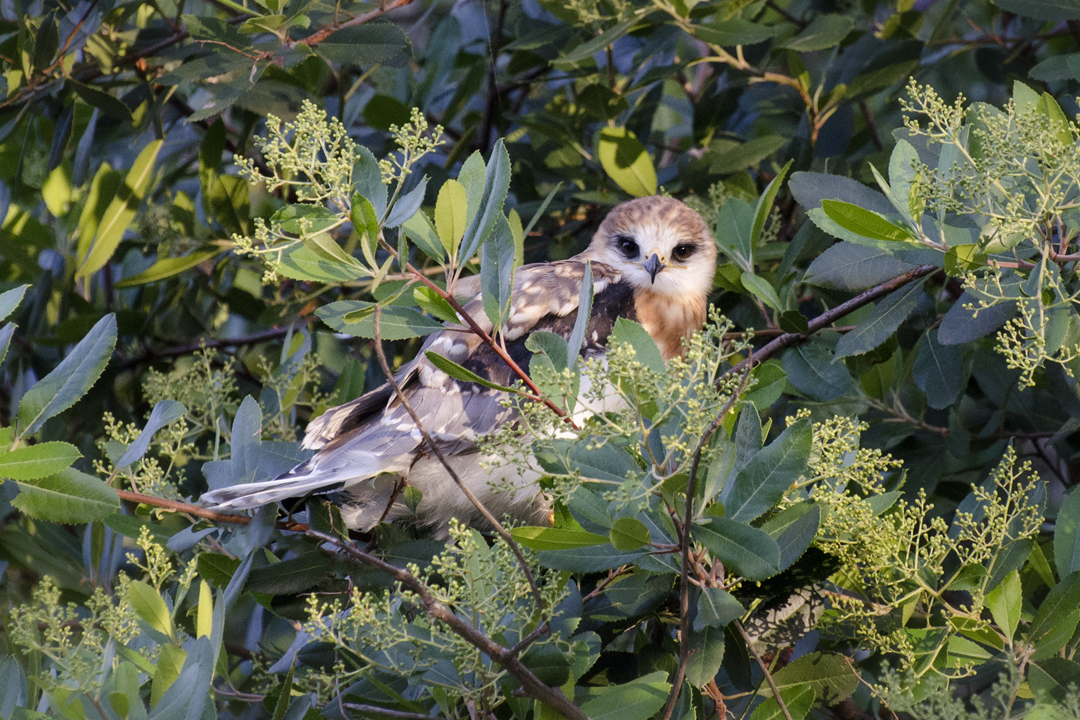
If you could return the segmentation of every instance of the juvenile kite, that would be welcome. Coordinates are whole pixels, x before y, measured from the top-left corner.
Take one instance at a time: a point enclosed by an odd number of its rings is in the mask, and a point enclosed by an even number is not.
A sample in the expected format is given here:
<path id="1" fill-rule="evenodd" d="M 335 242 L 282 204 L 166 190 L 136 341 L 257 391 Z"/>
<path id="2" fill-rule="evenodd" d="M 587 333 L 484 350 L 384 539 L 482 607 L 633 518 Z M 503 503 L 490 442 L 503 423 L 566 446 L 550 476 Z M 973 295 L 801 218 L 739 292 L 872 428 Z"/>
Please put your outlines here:
<path id="1" fill-rule="evenodd" d="M 683 353 L 683 341 L 702 327 L 715 272 L 716 248 L 705 221 L 695 212 L 678 200 L 656 196 L 632 200 L 616 207 L 602 223 L 585 252 L 567 260 L 521 266 L 515 275 L 509 317 L 504 330 L 506 350 L 519 366 L 528 369 L 531 352 L 524 346 L 530 333 L 547 330 L 568 339 L 574 326 L 587 262 L 592 266 L 594 299 L 580 354 L 585 359 L 602 356 L 617 318 L 635 320 L 648 331 L 667 360 Z M 403 481 L 424 495 L 416 510 L 420 522 L 443 531 L 452 517 L 471 523 L 481 516 L 426 445 L 425 441 L 389 382 L 355 400 L 328 410 L 309 424 L 302 447 L 319 451 L 309 460 L 273 481 L 237 485 L 204 494 L 202 503 L 218 511 L 238 511 L 313 493 L 337 493 L 344 519 L 351 528 L 366 530 L 381 522 L 412 515 L 398 497 Z M 537 476 L 506 464 L 489 472 L 492 458 L 480 454 L 476 438 L 517 420 L 518 410 L 503 403 L 505 393 L 450 377 L 427 360 L 425 351 L 434 351 L 498 385 L 511 386 L 518 377 L 489 346 L 462 326 L 428 336 L 420 353 L 394 376 L 421 423 L 460 478 L 496 517 L 510 515 L 533 524 L 544 523 L 550 510 L 537 500 Z M 492 330 L 477 290 L 464 308 L 487 333 Z M 517 490 L 495 494 L 490 487 L 507 481 Z"/>

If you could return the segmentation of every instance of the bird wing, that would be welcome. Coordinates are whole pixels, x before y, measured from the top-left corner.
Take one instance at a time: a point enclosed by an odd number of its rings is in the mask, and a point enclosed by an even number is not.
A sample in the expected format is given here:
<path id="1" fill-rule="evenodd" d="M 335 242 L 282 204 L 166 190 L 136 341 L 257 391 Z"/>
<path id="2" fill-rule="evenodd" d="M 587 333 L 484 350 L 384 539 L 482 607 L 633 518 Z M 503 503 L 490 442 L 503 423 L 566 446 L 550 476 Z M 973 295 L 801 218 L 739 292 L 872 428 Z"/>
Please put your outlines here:
<path id="1" fill-rule="evenodd" d="M 330 409 L 309 424 L 303 447 L 319 450 L 313 458 L 274 481 L 225 488 L 203 496 L 205 500 L 223 509 L 250 508 L 280 499 L 347 486 L 386 472 L 402 473 L 408 470 L 421 448 L 423 436 L 388 382 L 354 401 Z M 504 403 L 505 393 L 451 377 L 427 360 L 425 352 L 432 351 L 451 360 L 492 383 L 507 386 L 519 379 L 498 353 L 463 326 L 448 324 L 447 329 L 428 336 L 416 358 L 395 374 L 395 381 L 425 430 L 446 456 L 474 451 L 476 438 L 518 419 L 517 409 Z M 532 353 L 524 346 L 529 333 L 544 330 L 568 337 L 575 323 L 586 263 L 582 260 L 570 260 L 522 266 L 516 273 L 509 315 L 503 331 L 505 351 L 523 370 L 528 368 Z M 633 293 L 613 268 L 596 262 L 592 264 L 594 300 L 583 352 L 603 346 L 617 317 L 633 317 Z M 482 297 L 476 296 L 463 307 L 486 333 L 494 328 L 483 309 Z"/>

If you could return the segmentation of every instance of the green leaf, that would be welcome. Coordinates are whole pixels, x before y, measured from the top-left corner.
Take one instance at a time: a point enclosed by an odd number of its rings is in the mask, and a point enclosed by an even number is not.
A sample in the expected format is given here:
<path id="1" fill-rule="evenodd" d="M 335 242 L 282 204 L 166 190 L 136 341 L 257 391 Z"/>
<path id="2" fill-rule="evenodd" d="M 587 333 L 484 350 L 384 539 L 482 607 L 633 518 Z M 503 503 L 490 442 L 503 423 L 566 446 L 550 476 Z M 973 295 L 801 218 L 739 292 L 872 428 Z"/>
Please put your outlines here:
<path id="1" fill-rule="evenodd" d="M 115 315 L 110 314 L 102 318 L 57 367 L 36 384 L 23 396 L 18 409 L 19 439 L 36 433 L 47 420 L 71 406 L 89 390 L 101 375 L 111 356 L 115 346 L 117 328 Z"/>
<path id="2" fill-rule="evenodd" d="M 846 291 L 858 291 L 878 285 L 913 270 L 916 266 L 902 261 L 876 248 L 860 245 L 845 241 L 833 245 L 815 259 L 808 268 L 803 278 L 804 283 Z"/>
<path id="3" fill-rule="evenodd" d="M 131 444 L 114 466 L 118 469 L 123 468 L 141 459 L 148 449 L 153 436 L 156 432 L 177 420 L 187 415 L 187 408 L 182 404 L 173 400 L 161 400 L 155 405 L 147 422 L 139 436 Z"/>
<path id="4" fill-rule="evenodd" d="M 112 200 L 107 207 L 96 230 L 96 235 L 76 273 L 76 277 L 85 277 L 100 269 L 109 261 L 122 240 L 124 234 L 132 222 L 149 189 L 155 162 L 164 140 L 155 140 L 148 144 L 138 156 Z M 80 252 L 83 249 L 80 241 Z"/>
<path id="5" fill-rule="evenodd" d="M 801 657 L 783 668 L 774 675 L 774 681 L 781 693 L 790 688 L 811 687 L 819 704 L 833 705 L 850 696 L 859 685 L 859 680 L 849 659 L 841 654 L 816 652 Z M 765 688 L 762 692 L 770 695 L 769 689 Z"/>
<path id="6" fill-rule="evenodd" d="M 834 353 L 824 344 L 811 338 L 809 342 L 787 349 L 782 356 L 782 367 L 787 379 L 796 390 L 814 400 L 821 402 L 829 402 L 844 396 L 850 387 L 851 378 L 846 367 L 841 363 L 834 363 Z"/>
<path id="7" fill-rule="evenodd" d="M 742 142 L 726 139 L 717 140 L 710 144 L 708 153 L 706 157 L 710 160 L 709 171 L 716 174 L 725 175 L 736 173 L 755 165 L 768 158 L 789 142 L 789 138 L 779 135 L 767 135 Z"/>
<path id="8" fill-rule="evenodd" d="M 124 289 L 159 281 L 172 277 L 201 264 L 206 261 L 219 255 L 224 252 L 224 248 L 212 247 L 192 252 L 186 256 L 175 258 L 167 258 L 159 260 L 146 270 L 117 282 L 114 287 L 118 289 Z"/>
<path id="9" fill-rule="evenodd" d="M 815 697 L 815 690 L 809 686 L 796 686 L 781 690 L 780 694 L 788 711 L 786 714 L 775 698 L 769 697 L 754 710 L 749 720 L 785 720 L 790 715 L 791 720 L 800 720 L 806 716 L 813 705 Z"/>
<path id="10" fill-rule="evenodd" d="M 327 258 L 325 254 L 318 252 L 303 244 L 296 244 L 285 251 L 278 271 L 282 276 L 301 281 L 329 283 L 342 283 L 352 281 L 369 273 L 357 263 L 345 264 Z"/>
<path id="11" fill-rule="evenodd" d="M 843 336 L 838 342 L 836 348 L 836 360 L 846 357 L 866 353 L 884 343 L 914 311 L 922 294 L 922 289 L 926 278 L 910 283 L 894 291 L 876 304 L 869 316 L 854 329 Z"/>
<path id="12" fill-rule="evenodd" d="M 822 14 L 815 17 L 807 27 L 800 32 L 797 36 L 780 46 L 784 48 L 798 52 L 809 52 L 823 50 L 835 47 L 850 33 L 854 26 L 853 20 L 845 15 L 829 14 Z"/>
<path id="13" fill-rule="evenodd" d="M 453 307 L 433 290 L 427 287 L 416 287 L 413 291 L 413 297 L 420 308 L 443 322 L 453 323 L 457 324 L 461 321 Z"/>
<path id="14" fill-rule="evenodd" d="M 435 261 L 441 263 L 447 259 L 447 253 L 435 228 L 426 214 L 422 211 L 418 211 L 401 225 L 401 231 L 405 233 L 410 240 L 416 244 L 418 248 Z"/>
<path id="15" fill-rule="evenodd" d="M 351 204 L 350 217 L 356 231 L 361 237 L 360 244 L 369 267 L 374 268 L 377 264 L 375 254 L 379 238 L 378 217 L 371 202 L 362 196 L 354 194 Z"/>
<path id="16" fill-rule="evenodd" d="M 623 685 L 609 686 L 598 691 L 596 695 L 581 705 L 581 711 L 592 720 L 648 720 L 665 704 L 671 685 L 666 681 L 667 671 L 658 671 L 643 676 Z"/>
<path id="17" fill-rule="evenodd" d="M 511 172 L 509 155 L 501 138 L 494 145 L 488 165 L 482 194 L 474 214 L 470 203 L 470 214 L 472 218 L 466 229 L 457 259 L 459 264 L 463 264 L 469 260 L 480 246 L 491 234 L 499 217 L 503 217 L 503 206 L 508 192 Z"/>
<path id="18" fill-rule="evenodd" d="M 1003 9 L 1022 16 L 1035 18 L 1039 20 L 1056 22 L 1080 19 L 1080 7 L 1072 0 L 992 0 L 994 4 Z"/>
<path id="19" fill-rule="evenodd" d="M 1015 632 L 1019 622 L 1023 601 L 1022 589 L 1019 574 L 1015 569 L 1006 576 L 1004 580 L 986 595 L 985 604 L 990 610 L 995 622 L 1007 638 L 1012 638 Z"/>
<path id="20" fill-rule="evenodd" d="M 242 177 L 227 175 L 220 175 L 212 183 L 208 200 L 213 215 L 228 233 L 244 235 L 248 233 L 250 208 L 249 197 L 249 182 Z"/>
<path id="21" fill-rule="evenodd" d="M 809 460 L 812 443 L 812 432 L 809 419 L 804 418 L 789 427 L 773 442 L 752 456 L 721 496 L 729 519 L 741 522 L 750 522 L 763 514 L 774 506 L 784 494 L 804 473 Z"/>
<path id="22" fill-rule="evenodd" d="M 539 551 L 537 561 L 544 567 L 578 573 L 600 572 L 628 564 L 642 557 L 643 552 L 622 553 L 609 543 L 576 548 Z"/>
<path id="23" fill-rule="evenodd" d="M 482 300 L 484 309 L 496 332 L 502 327 L 503 320 L 508 313 L 511 300 L 516 257 L 516 246 L 511 228 L 505 217 L 501 214 L 497 217 L 493 234 L 481 245 L 481 278 Z"/>
<path id="24" fill-rule="evenodd" d="M 132 581 L 129 585 L 129 599 L 132 607 L 140 617 L 148 623 L 154 629 L 170 638 L 174 638 L 174 629 L 170 613 L 166 604 L 160 593 L 153 587 L 142 581 Z"/>
<path id="25" fill-rule="evenodd" d="M 726 518 L 712 517 L 694 524 L 691 530 L 694 539 L 703 544 L 715 558 L 722 562 L 726 567 L 748 580 L 763 580 L 779 572 L 780 553 L 778 545 L 768 534 L 757 528 Z"/>
<path id="26" fill-rule="evenodd" d="M 780 549 L 780 569 L 784 570 L 791 566 L 804 553 L 816 536 L 822 515 L 820 506 L 806 501 L 802 501 L 787 508 L 764 524 L 761 528 L 775 539 Z"/>
<path id="27" fill-rule="evenodd" d="M 615 548 L 624 552 L 630 552 L 651 544 L 651 537 L 647 528 L 640 520 L 630 517 L 616 519 L 609 532 L 610 541 Z"/>
<path id="28" fill-rule="evenodd" d="M 0 478 L 16 480 L 29 480 L 54 475 L 67 468 L 82 456 L 77 447 L 65 442 L 45 442 L 0 453 Z"/>
<path id="29" fill-rule="evenodd" d="M 415 184 L 413 188 L 396 200 L 393 207 L 386 217 L 385 227 L 392 228 L 397 227 L 417 213 L 420 209 L 426 194 L 428 179 L 425 175 Z"/>
<path id="30" fill-rule="evenodd" d="M 319 553 L 308 553 L 301 556 L 251 570 L 244 587 L 245 591 L 273 595 L 288 595 L 300 593 L 310 589 L 329 578 L 338 566 L 333 560 Z"/>
<path id="31" fill-rule="evenodd" d="M 736 197 L 725 202 L 719 214 L 717 222 L 717 246 L 744 272 L 753 272 L 753 244 L 751 239 L 754 220 L 754 214 L 749 204 Z"/>
<path id="32" fill-rule="evenodd" d="M 771 39 L 776 34 L 776 27 L 761 23 L 757 23 L 740 17 L 732 17 L 708 25 L 700 24 L 691 27 L 691 31 L 698 39 L 710 44 L 728 47 L 738 45 L 753 45 Z"/>
<path id="33" fill-rule="evenodd" d="M 1073 488 L 1059 510 L 1054 531 L 1054 561 L 1060 577 L 1064 578 L 1080 569 L 1080 490 Z"/>
<path id="34" fill-rule="evenodd" d="M 706 587 L 701 590 L 698 600 L 696 616 L 693 623 L 693 630 L 699 631 L 706 627 L 722 627 L 739 618 L 745 613 L 745 609 L 740 602 L 729 593 L 719 588 L 712 588 Z"/>
<path id="35" fill-rule="evenodd" d="M 926 395 L 928 404 L 934 409 L 946 409 L 952 405 L 963 390 L 963 350 L 958 346 L 953 345 L 945 346 L 938 342 L 938 329 L 932 329 L 923 336 L 919 343 L 918 354 L 912 367 L 912 374 L 916 384 Z"/>
<path id="36" fill-rule="evenodd" d="M 579 291 L 578 305 L 576 319 L 570 335 L 566 342 L 567 360 L 565 367 L 573 369 L 579 358 L 591 314 L 594 295 L 594 285 L 591 261 L 586 261 L 585 270 L 581 287 Z"/>
<path id="37" fill-rule="evenodd" d="M 618 94 L 602 84 L 596 83 L 585 87 L 577 95 L 577 103 L 587 114 L 596 119 L 607 120 L 616 118 L 623 112 L 629 109 L 629 104 L 624 96 Z"/>
<path id="38" fill-rule="evenodd" d="M 456 180 L 451 179 L 446 181 L 440 189 L 435 208 L 435 225 L 441 245 L 449 256 L 456 257 L 459 244 L 464 235 L 467 225 L 468 204 L 465 188 Z"/>
<path id="39" fill-rule="evenodd" d="M 741 281 L 744 287 L 753 295 L 774 310 L 778 312 L 782 310 L 782 304 L 773 287 L 764 279 L 750 271 L 744 271 L 741 276 Z"/>
<path id="40" fill-rule="evenodd" d="M 0 293 L 0 321 L 6 320 L 16 309 L 20 303 L 27 289 L 31 285 L 22 285 L 6 292 Z"/>
<path id="41" fill-rule="evenodd" d="M 18 481 L 19 493 L 10 503 L 28 515 L 38 519 L 67 524 L 87 523 L 102 519 L 119 510 L 120 506 L 119 498 L 113 489 L 93 476 L 69 468 L 49 477 Z"/>
<path id="42" fill-rule="evenodd" d="M 316 310 L 316 314 L 329 326 L 339 332 L 343 332 L 357 337 L 374 338 L 374 310 L 375 304 L 364 301 L 337 301 Z M 441 323 L 424 315 L 413 308 L 401 306 L 389 305 L 382 308 L 380 322 L 382 340 L 399 340 L 426 335 L 446 329 Z"/>
<path id="43" fill-rule="evenodd" d="M 150 702 L 151 707 L 156 707 L 164 694 L 177 680 L 188 654 L 179 647 L 165 644 L 161 646 L 155 671 L 152 680 Z"/>
<path id="44" fill-rule="evenodd" d="M 654 372 L 661 373 L 665 372 L 666 368 L 663 358 L 655 342 L 646 330 L 636 322 L 619 317 L 616 321 L 612 332 L 609 338 L 609 344 L 615 342 L 624 343 L 632 347 L 635 351 L 635 359 Z"/>
<path id="45" fill-rule="evenodd" d="M 351 176 L 353 191 L 370 201 L 377 216 L 381 217 L 386 213 L 387 203 L 387 188 L 382 179 L 382 174 L 377 160 L 369 149 L 358 145 L 355 150 L 355 159 Z"/>
<path id="46" fill-rule="evenodd" d="M 863 208 L 855 204 L 834 200 L 822 200 L 821 207 L 827 217 L 841 227 L 860 236 L 876 240 L 912 242 L 915 238 L 907 229 L 893 223 L 877 213 Z"/>
<path id="47" fill-rule="evenodd" d="M 552 65 L 561 69 L 571 68 L 576 64 L 582 61 L 590 60 L 596 53 L 601 51 L 628 33 L 640 21 L 636 16 L 631 16 L 606 29 L 602 33 L 574 48 L 569 52 L 552 61 Z"/>
<path id="48" fill-rule="evenodd" d="M 652 160 L 644 147 L 634 134 L 624 127 L 605 127 L 600 134 L 598 149 L 598 157 L 605 172 L 625 192 L 636 197 L 641 197 L 657 194 L 657 179 Z"/>
<path id="49" fill-rule="evenodd" d="M 581 530 L 574 530 L 555 528 L 524 526 L 510 529 L 511 534 L 518 543 L 534 550 L 554 550 L 579 548 L 607 544 L 609 539 L 605 536 Z"/>
<path id="50" fill-rule="evenodd" d="M 588 437 L 573 441 L 561 439 L 552 441 L 551 446 L 534 445 L 534 453 L 538 462 L 547 472 L 566 475 L 577 474 L 584 478 L 622 485 L 630 473 L 640 471 L 632 456 L 624 449 L 605 443 L 593 449 L 589 448 L 590 443 L 597 439 Z"/>
<path id="51" fill-rule="evenodd" d="M 365 67 L 369 67 L 378 63 L 384 65 L 399 66 L 407 60 L 410 41 L 405 32 L 393 23 L 367 23 L 339 29 L 314 48 L 317 54 L 332 63 Z"/>
<path id="52" fill-rule="evenodd" d="M 984 253 L 977 252 L 978 246 L 974 244 L 962 244 L 951 247 L 946 254 L 944 262 L 946 273 L 953 277 L 960 277 L 965 273 L 987 266 L 988 256 Z"/>
<path id="53" fill-rule="evenodd" d="M 279 225 L 282 231 L 295 235 L 310 235 L 322 232 L 339 223 L 341 219 L 339 215 L 320 205 L 299 203 L 284 206 L 275 212 L 271 217 L 270 221 Z M 358 232 L 363 230 L 362 226 Z"/>
<path id="54" fill-rule="evenodd" d="M 1074 572 L 1062 579 L 1060 583 L 1053 587 L 1042 602 L 1031 622 L 1027 638 L 1039 650 L 1047 650 L 1055 653 L 1064 643 L 1056 644 L 1064 629 L 1069 637 L 1080 616 L 1077 609 L 1080 605 L 1080 572 Z"/>
<path id="55" fill-rule="evenodd" d="M 513 393 L 517 391 L 513 388 L 500 385 L 491 382 L 477 374 L 450 360 L 432 351 L 426 351 L 424 356 L 438 368 L 452 377 L 467 382 L 473 382 L 492 389 Z"/>
<path id="56" fill-rule="evenodd" d="M 781 170 L 768 185 L 760 197 L 754 211 L 754 219 L 750 237 L 752 247 L 760 244 L 761 235 L 772 208 L 775 199 L 794 160 L 789 160 Z M 814 22 L 822 18 L 827 16 L 819 16 Z"/>
<path id="57" fill-rule="evenodd" d="M 693 687 L 700 688 L 714 680 L 722 665 L 725 648 L 724 633 L 723 628 L 710 625 L 699 629 L 695 629 L 690 635 L 690 655 L 686 669 L 686 679 Z"/>

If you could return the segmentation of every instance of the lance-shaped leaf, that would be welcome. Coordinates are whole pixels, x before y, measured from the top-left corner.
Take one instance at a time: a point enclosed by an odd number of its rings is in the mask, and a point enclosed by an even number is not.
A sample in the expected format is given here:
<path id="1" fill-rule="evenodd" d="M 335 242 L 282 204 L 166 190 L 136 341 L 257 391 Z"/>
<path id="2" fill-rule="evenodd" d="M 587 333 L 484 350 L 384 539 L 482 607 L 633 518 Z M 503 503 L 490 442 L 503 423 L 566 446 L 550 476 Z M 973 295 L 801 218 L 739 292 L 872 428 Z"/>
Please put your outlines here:
<path id="1" fill-rule="evenodd" d="M 853 204 L 835 200 L 823 200 L 821 207 L 827 217 L 844 229 L 870 239 L 885 241 L 897 241 L 910 242 L 915 239 L 907 229 L 888 220 L 876 213 Z"/>
<path id="2" fill-rule="evenodd" d="M 425 175 L 412 189 L 397 200 L 387 216 L 385 222 L 385 227 L 392 228 L 397 227 L 417 213 L 421 206 L 426 193 L 428 179 Z"/>
<path id="3" fill-rule="evenodd" d="M 503 216 L 502 210 L 509 187 L 511 170 L 510 159 L 501 137 L 495 144 L 487 167 L 484 188 L 475 214 L 466 228 L 457 257 L 459 265 L 468 261 L 484 241 L 490 236 L 499 218 Z"/>
<path id="4" fill-rule="evenodd" d="M 460 365 L 432 351 L 428 351 L 424 354 L 430 362 L 448 375 L 462 381 L 475 383 L 491 389 L 507 392 L 517 392 L 512 388 L 493 383 Z"/>
<path id="5" fill-rule="evenodd" d="M 149 447 L 152 437 L 156 432 L 183 417 L 187 414 L 187 408 L 182 404 L 173 400 L 162 400 L 157 403 L 138 438 L 131 444 L 116 464 L 117 469 L 125 467 L 141 459 Z"/>
<path id="6" fill-rule="evenodd" d="M 119 498 L 114 490 L 99 479 L 70 468 L 48 477 L 16 481 L 20 493 L 10 502 L 30 517 L 60 523 L 80 524 L 100 520 L 118 511 L 120 507 Z"/>
<path id="7" fill-rule="evenodd" d="M 500 214 L 496 220 L 494 232 L 481 248 L 481 278 L 482 298 L 485 311 L 497 332 L 501 325 L 510 305 L 516 254 L 516 246 L 512 230 L 505 216 Z"/>
<path id="8" fill-rule="evenodd" d="M 767 187 L 760 197 L 754 211 L 754 219 L 750 237 L 752 246 L 760 244 L 760 238 L 776 197 L 790 168 L 794 161 L 790 159 Z"/>
<path id="9" fill-rule="evenodd" d="M 925 278 L 917 282 L 910 283 L 892 292 L 878 303 L 868 317 L 853 330 L 841 338 L 836 347 L 836 360 L 846 357 L 866 353 L 885 342 L 914 311 L 921 296 Z"/>
<path id="10" fill-rule="evenodd" d="M 176 258 L 167 258 L 159 260 L 146 270 L 117 282 L 114 287 L 118 289 L 124 289 L 159 281 L 172 277 L 192 268 L 224 252 L 224 248 L 218 247 L 212 247 L 207 249 L 197 250 L 185 256 Z"/>
<path id="11" fill-rule="evenodd" d="M 117 328 L 115 315 L 109 314 L 97 322 L 91 330 L 56 368 L 36 384 L 23 396 L 18 409 L 19 439 L 38 432 L 45 421 L 71 406 L 89 390 L 101 375 L 115 347 Z"/>
<path id="12" fill-rule="evenodd" d="M 511 534 L 517 542 L 531 549 L 540 551 L 549 550 L 572 549 L 607 544 L 609 539 L 602 535 L 581 530 L 527 526 L 512 529 Z"/>
<path id="13" fill-rule="evenodd" d="M 778 545 L 768 534 L 758 528 L 726 518 L 713 517 L 694 524 L 691 530 L 693 538 L 703 544 L 715 558 L 723 563 L 726 568 L 751 581 L 763 580 L 779 572 L 780 552 Z"/>
<path id="14" fill-rule="evenodd" d="M 706 627 L 721 627 L 740 617 L 745 613 L 745 609 L 739 601 L 729 593 L 719 588 L 702 588 L 698 598 L 697 611 L 693 624 L 693 630 L 699 631 Z"/>
<path id="15" fill-rule="evenodd" d="M 376 304 L 364 301 L 338 301 L 317 309 L 316 314 L 334 330 L 359 337 L 374 338 L 374 322 L 373 315 Z M 424 315 L 415 309 L 403 306 L 388 305 L 382 308 L 380 319 L 380 329 L 382 340 L 398 340 L 427 335 L 445 329 L 441 323 Z"/>
<path id="16" fill-rule="evenodd" d="M 579 294 L 579 302 L 577 315 L 574 326 L 566 344 L 567 354 L 567 367 L 573 369 L 581 350 L 591 311 L 594 294 L 593 277 L 591 262 L 587 260 L 582 284 Z"/>
<path id="17" fill-rule="evenodd" d="M 0 293 L 0 321 L 7 319 L 16 309 L 20 303 L 29 285 L 22 285 L 6 292 Z"/>
<path id="18" fill-rule="evenodd" d="M 805 470 L 809 459 L 812 442 L 812 433 L 809 419 L 804 418 L 789 427 L 773 442 L 753 455 L 721 496 L 729 519 L 749 523 L 774 506 L 788 488 L 799 479 Z"/>
<path id="19" fill-rule="evenodd" d="M 84 277 L 98 270 L 108 262 L 119 245 L 125 232 L 133 220 L 149 189 L 155 161 L 164 141 L 155 139 L 138 156 L 103 215 L 92 243 L 86 249 L 80 241 L 80 254 L 86 252 L 77 272 L 77 277 Z"/>
<path id="20" fill-rule="evenodd" d="M 657 177 L 653 163 L 646 149 L 633 133 L 624 127 L 620 128 L 605 127 L 601 132 L 598 149 L 598 155 L 602 166 L 610 178 L 626 192 L 636 197 L 642 197 L 655 194 L 657 190 Z"/>
<path id="21" fill-rule="evenodd" d="M 420 211 L 415 213 L 401 225 L 401 230 L 418 248 L 435 261 L 441 263 L 445 261 L 447 253 L 443 246 L 437 230 L 424 212 Z"/>
<path id="22" fill-rule="evenodd" d="M 378 162 L 369 149 L 359 145 L 355 150 L 355 160 L 352 172 L 352 185 L 354 192 L 368 199 L 378 217 L 382 217 L 386 213 L 387 203 L 387 188 L 383 181 Z"/>
<path id="23" fill-rule="evenodd" d="M 928 404 L 934 409 L 943 409 L 951 406 L 963 389 L 963 352 L 960 347 L 953 345 L 941 345 L 938 339 L 938 329 L 932 329 L 923 336 L 919 343 L 918 354 L 912 367 L 912 374 L 916 384 L 926 395 Z"/>
<path id="24" fill-rule="evenodd" d="M 77 447 L 65 442 L 46 442 L 30 446 L 22 447 L 11 451 L 0 453 L 0 478 L 16 480 L 28 480 L 53 475 L 65 469 L 82 456 Z"/>

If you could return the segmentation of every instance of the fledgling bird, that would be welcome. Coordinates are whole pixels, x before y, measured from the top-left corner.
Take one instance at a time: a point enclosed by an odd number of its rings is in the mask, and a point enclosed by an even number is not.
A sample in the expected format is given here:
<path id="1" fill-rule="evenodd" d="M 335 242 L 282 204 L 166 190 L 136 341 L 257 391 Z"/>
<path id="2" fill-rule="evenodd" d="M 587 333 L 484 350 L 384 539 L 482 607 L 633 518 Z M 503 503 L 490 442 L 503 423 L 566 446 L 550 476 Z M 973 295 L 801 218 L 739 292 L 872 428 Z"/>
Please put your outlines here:
<path id="1" fill-rule="evenodd" d="M 585 359 L 602 356 L 616 320 L 621 317 L 639 322 L 656 342 L 666 361 L 683 353 L 683 341 L 703 326 L 716 266 L 716 245 L 703 218 L 679 200 L 656 196 L 632 200 L 615 207 L 603 221 L 585 251 L 567 260 L 521 266 L 515 275 L 509 317 L 504 329 L 506 351 L 520 367 L 528 369 L 531 352 L 524 346 L 531 332 L 546 331 L 568 338 L 574 326 L 587 261 L 592 263 L 594 299 L 580 354 Z M 309 424 L 302 447 L 318 451 L 311 459 L 275 480 L 222 488 L 203 495 L 202 503 L 218 511 L 234 512 L 313 493 L 337 493 L 343 516 L 350 528 L 368 530 L 378 523 L 412 515 L 398 495 L 403 482 L 423 493 L 415 515 L 442 536 L 451 517 L 473 523 L 481 516 L 429 448 L 389 382 L 357 399 L 328 410 Z M 489 471 L 480 465 L 498 465 L 477 450 L 476 438 L 517 420 L 518 410 L 503 403 L 504 393 L 447 376 L 424 356 L 431 350 L 504 387 L 518 379 L 505 362 L 475 335 L 456 326 L 429 336 L 417 356 L 395 375 L 397 383 L 433 441 L 464 483 L 496 517 L 508 515 L 532 524 L 546 524 L 550 509 L 538 497 L 537 476 L 506 464 Z M 493 330 L 478 292 L 463 307 L 487 333 Z M 507 481 L 514 491 L 493 493 L 492 486 Z"/>

